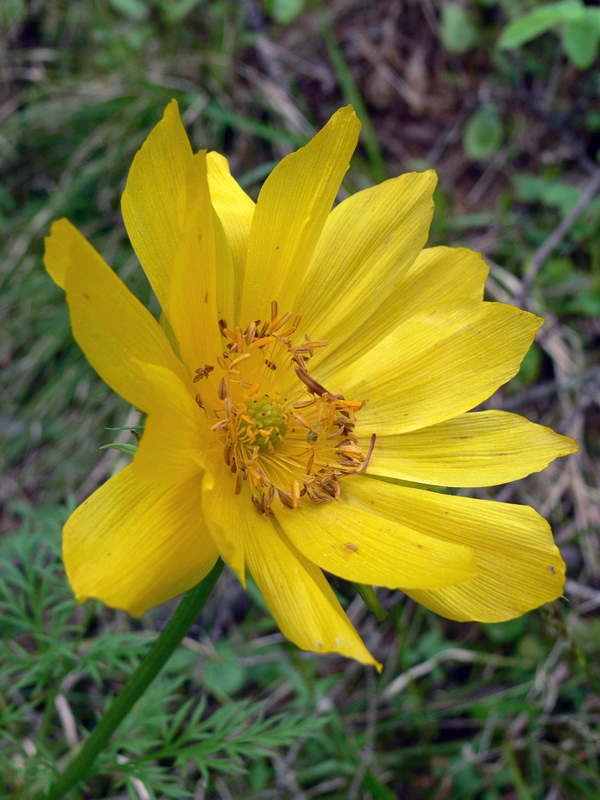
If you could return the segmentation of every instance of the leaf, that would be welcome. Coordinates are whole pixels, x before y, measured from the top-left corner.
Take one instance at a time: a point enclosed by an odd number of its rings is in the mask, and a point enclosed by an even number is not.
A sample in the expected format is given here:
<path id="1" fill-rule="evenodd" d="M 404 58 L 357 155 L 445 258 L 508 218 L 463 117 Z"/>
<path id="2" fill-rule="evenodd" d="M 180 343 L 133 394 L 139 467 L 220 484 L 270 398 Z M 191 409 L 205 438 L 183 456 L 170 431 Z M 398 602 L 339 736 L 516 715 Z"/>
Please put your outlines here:
<path id="1" fill-rule="evenodd" d="M 0 7 L 0 28 L 7 30 L 11 27 L 16 25 L 26 18 L 28 11 L 24 0 L 6 0 Z"/>
<path id="2" fill-rule="evenodd" d="M 471 159 L 476 161 L 488 159 L 498 151 L 502 143 L 504 132 L 503 124 L 497 109 L 492 106 L 483 106 L 470 117 L 465 126 L 463 137 L 463 148 L 466 155 Z"/>
<path id="3" fill-rule="evenodd" d="M 585 12 L 585 21 L 590 24 L 591 27 L 593 27 L 600 32 L 600 8 L 594 7 L 586 7 Z"/>
<path id="4" fill-rule="evenodd" d="M 223 695 L 230 696 L 234 695 L 241 689 L 247 678 L 245 668 L 234 663 L 222 664 L 214 662 L 209 662 L 204 669 L 204 680 L 209 689 L 213 690 L 219 695 Z"/>
<path id="5" fill-rule="evenodd" d="M 215 656 L 203 666 L 203 683 L 218 697 L 229 697 L 236 694 L 243 686 L 248 677 L 246 668 L 239 663 L 235 653 L 227 641 L 223 640 L 216 647 Z"/>
<path id="6" fill-rule="evenodd" d="M 293 22 L 302 12 L 304 8 L 304 0 L 270 0 L 269 5 L 269 12 L 275 21 L 284 25 Z"/>
<path id="7" fill-rule="evenodd" d="M 471 14 L 465 7 L 454 2 L 450 2 L 443 5 L 440 22 L 440 37 L 444 46 L 449 52 L 459 54 L 465 53 L 472 49 L 477 44 L 479 36 Z"/>
<path id="8" fill-rule="evenodd" d="M 134 455 L 137 451 L 137 446 L 133 444 L 121 443 L 112 443 L 100 447 L 101 450 L 108 449 L 114 449 L 127 454 Z"/>
<path id="9" fill-rule="evenodd" d="M 564 24 L 562 31 L 562 45 L 570 61 L 579 69 L 588 69 L 596 59 L 600 37 L 600 31 L 585 18 L 581 21 L 569 21 Z"/>
<path id="10" fill-rule="evenodd" d="M 543 5 L 524 15 L 512 21 L 503 31 L 498 43 L 499 49 L 509 49 L 517 47 L 552 29 L 560 23 L 580 19 L 583 15 L 584 9 L 579 0 L 565 0 L 561 2 Z"/>
<path id="11" fill-rule="evenodd" d="M 146 20 L 149 14 L 149 8 L 147 3 L 142 0 L 108 0 L 113 9 L 122 15 L 133 21 L 140 22 Z"/>
<path id="12" fill-rule="evenodd" d="M 559 209 L 562 216 L 568 214 L 578 201 L 581 195 L 580 190 L 556 179 L 550 179 L 536 175 L 522 174 L 514 177 L 514 185 L 518 199 L 524 202 L 533 203 L 539 202 L 545 205 Z"/>
<path id="13" fill-rule="evenodd" d="M 543 362 L 543 357 L 540 349 L 534 343 L 523 359 L 518 375 L 525 385 L 529 385 L 534 383 L 540 378 Z"/>
<path id="14" fill-rule="evenodd" d="M 164 16 L 167 22 L 172 25 L 179 23 L 196 7 L 201 4 L 204 0 L 163 0 L 159 5 Z"/>
<path id="15" fill-rule="evenodd" d="M 600 286 L 595 289 L 586 289 L 581 291 L 574 295 L 572 299 L 566 303 L 566 311 L 570 313 L 576 314 L 593 319 L 600 317 Z"/>

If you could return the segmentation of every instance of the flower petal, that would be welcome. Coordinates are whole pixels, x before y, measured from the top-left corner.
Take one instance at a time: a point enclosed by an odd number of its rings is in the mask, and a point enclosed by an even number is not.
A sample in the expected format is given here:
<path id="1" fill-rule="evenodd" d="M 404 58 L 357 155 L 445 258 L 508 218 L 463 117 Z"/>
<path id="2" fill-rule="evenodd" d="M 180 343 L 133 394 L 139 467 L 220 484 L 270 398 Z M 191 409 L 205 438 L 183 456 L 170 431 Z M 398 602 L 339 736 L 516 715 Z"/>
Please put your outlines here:
<path id="1" fill-rule="evenodd" d="M 361 483 L 354 481 L 349 490 L 364 508 L 374 507 L 392 519 L 401 518 L 414 529 L 439 539 L 471 548 L 477 560 L 477 576 L 472 580 L 433 590 L 404 589 L 415 600 L 445 617 L 461 621 L 496 622 L 514 618 L 561 595 L 565 577 L 565 567 L 547 522 L 529 507 L 447 495 L 394 485 L 371 478 Z"/>
<path id="2" fill-rule="evenodd" d="M 135 616 L 191 588 L 207 575 L 219 556 L 204 525 L 200 503 L 201 481 L 199 476 L 181 484 L 167 487 L 137 479 L 130 465 L 113 477 L 75 510 L 65 525 L 63 535 L 63 555 L 69 581 L 79 602 L 91 597 L 100 599 L 108 605 L 126 610 Z"/>
<path id="3" fill-rule="evenodd" d="M 214 479 L 214 484 L 206 484 L 203 488 L 203 507 L 210 533 L 223 559 L 237 575 L 243 585 L 246 586 L 245 565 L 247 542 L 254 537 L 261 537 L 265 524 L 265 517 L 259 515 L 253 507 L 246 484 L 242 488 L 242 494 L 235 494 L 236 476 L 231 473 L 224 460 L 222 446 L 204 450 L 203 456 Z"/>
<path id="4" fill-rule="evenodd" d="M 363 663 L 381 668 L 366 648 L 343 610 L 321 571 L 307 560 L 277 531 L 266 517 L 261 516 L 260 534 L 247 538 L 247 556 L 249 569 L 283 634 L 301 649 L 310 651 L 339 653 Z"/>
<path id="5" fill-rule="evenodd" d="M 122 198 L 122 213 L 130 240 L 144 270 L 161 305 L 165 307 L 169 295 L 170 271 L 174 253 L 180 237 L 180 224 L 178 208 L 178 199 L 185 185 L 186 174 L 192 155 L 191 147 L 180 117 L 176 101 L 172 101 L 166 108 L 163 118 L 154 128 L 135 157 L 130 171 Z"/>
<path id="6" fill-rule="evenodd" d="M 416 308 L 416 300 L 425 305 L 436 305 L 443 301 L 447 302 L 450 298 L 479 301 L 483 300 L 485 283 L 489 269 L 481 254 L 467 248 L 438 246 L 424 249 L 407 272 L 402 290 L 407 296 L 401 300 L 401 306 L 405 310 L 409 306 Z M 403 310 L 403 317 L 407 316 L 408 311 Z"/>
<path id="7" fill-rule="evenodd" d="M 379 306 L 369 310 L 370 316 L 360 325 L 360 333 L 356 333 L 358 326 L 348 323 L 348 329 L 353 333 L 347 339 L 337 328 L 334 334 L 321 333 L 321 327 L 307 329 L 320 338 L 328 338 L 330 344 L 321 350 L 317 350 L 311 362 L 311 370 L 317 364 L 325 380 L 339 370 L 347 367 L 366 352 L 374 347 L 392 331 L 415 315 L 423 315 L 428 308 L 453 301 L 483 301 L 484 284 L 488 273 L 488 268 L 481 255 L 465 248 L 436 247 L 421 251 L 412 265 L 402 276 L 396 288 L 388 294 L 382 294 Z"/>
<path id="8" fill-rule="evenodd" d="M 377 506 L 366 508 L 352 501 L 354 496 L 346 492 L 346 487 L 355 480 L 343 481 L 341 501 L 315 505 L 306 501 L 300 511 L 283 508 L 277 514 L 277 518 L 286 534 L 303 555 L 324 569 L 347 580 L 397 589 L 404 586 L 436 588 L 470 579 L 476 575 L 475 560 L 470 548 L 443 542 L 411 529 L 400 515 L 392 519 L 387 515 L 380 514 Z M 369 479 L 359 478 L 358 483 L 373 482 Z"/>
<path id="9" fill-rule="evenodd" d="M 214 361 L 223 348 L 219 325 L 219 287 L 232 285 L 232 267 L 231 256 L 224 236 L 218 236 L 215 231 L 215 224 L 219 224 L 211 204 L 207 175 L 205 150 L 193 156 L 186 178 L 186 189 L 178 199 L 183 231 L 172 261 L 172 271 L 167 316 L 176 336 L 182 358 L 192 377 L 194 370 Z M 224 247 L 223 251 L 218 251 L 218 246 Z"/>
<path id="10" fill-rule="evenodd" d="M 393 298 L 409 269 L 426 243 L 433 212 L 433 193 L 437 180 L 435 173 L 431 170 L 424 173 L 406 174 L 357 193 L 340 203 L 328 217 L 293 309 L 302 314 L 304 327 L 338 346 L 348 337 L 356 337 L 356 333 L 377 307 Z"/>
<path id="11" fill-rule="evenodd" d="M 250 232 L 255 204 L 231 175 L 227 158 L 215 152 L 208 152 L 207 157 L 208 179 L 212 204 L 222 224 L 233 257 L 234 290 L 236 294 L 234 311 L 231 319 L 225 317 L 230 324 L 235 324 L 238 318 Z"/>
<path id="12" fill-rule="evenodd" d="M 366 353 L 353 364 L 326 381 L 327 389 L 335 394 L 342 393 L 347 397 L 368 399 L 357 417 L 356 433 L 361 436 L 397 434 L 435 424 L 470 410 L 516 374 L 542 320 L 520 309 L 499 303 L 475 303 L 457 302 L 427 309 L 421 314 L 416 314 L 404 323 L 372 350 Z M 316 379 L 323 382 L 318 370 L 314 373 Z"/>
<path id="13" fill-rule="evenodd" d="M 467 413 L 441 423 L 418 430 L 393 436 L 384 436 L 377 439 L 376 446 L 367 471 L 371 474 L 420 483 L 454 487 L 489 486 L 516 480 L 543 469 L 555 458 L 577 451 L 578 447 L 571 439 L 557 434 L 549 428 L 532 423 L 520 416 L 500 411 L 484 411 Z"/>
<path id="14" fill-rule="evenodd" d="M 61 253 L 61 261 L 53 262 L 52 268 L 60 271 L 64 279 L 74 337 L 97 372 L 117 393 L 142 410 L 148 410 L 147 386 L 138 368 L 139 361 L 165 367 L 185 379 L 184 368 L 173 352 L 165 335 L 157 322 L 133 295 L 84 237 L 65 219 L 53 225 L 47 247 L 52 256 Z"/>
<path id="15" fill-rule="evenodd" d="M 262 187 L 252 221 L 240 319 L 243 327 L 252 320 L 269 318 L 271 300 L 278 300 L 280 312 L 294 311 L 294 301 L 299 288 L 357 142 L 360 124 L 352 108 L 348 106 L 336 112 L 326 126 L 304 147 L 283 159 L 275 168 Z"/>
<path id="16" fill-rule="evenodd" d="M 48 272 L 56 284 L 63 289 L 65 288 L 65 281 L 66 271 L 70 261 L 70 257 L 71 245 L 74 237 L 80 234 L 65 217 L 52 223 L 50 235 L 45 240 L 44 264 Z"/>
<path id="17" fill-rule="evenodd" d="M 189 391 L 177 376 L 169 370 L 154 365 L 140 364 L 139 368 L 147 381 L 150 410 L 145 422 L 143 435 L 133 461 L 133 470 L 137 477 L 149 482 L 170 484 L 183 482 L 203 471 L 206 467 L 203 455 L 203 444 L 210 432 L 204 416 Z M 204 488 L 212 487 L 213 477 L 205 474 Z"/>

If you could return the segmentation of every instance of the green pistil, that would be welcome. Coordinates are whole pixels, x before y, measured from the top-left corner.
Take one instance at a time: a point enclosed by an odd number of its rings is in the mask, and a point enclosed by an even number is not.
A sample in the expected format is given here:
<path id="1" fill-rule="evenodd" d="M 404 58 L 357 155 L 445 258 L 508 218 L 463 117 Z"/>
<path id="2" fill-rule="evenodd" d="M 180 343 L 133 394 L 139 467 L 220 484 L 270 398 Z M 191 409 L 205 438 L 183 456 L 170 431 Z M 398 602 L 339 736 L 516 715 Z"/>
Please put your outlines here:
<path id="1" fill-rule="evenodd" d="M 246 402 L 246 410 L 245 415 L 253 420 L 251 424 L 240 418 L 238 431 L 241 439 L 252 445 L 257 446 L 262 449 L 270 449 L 282 440 L 287 432 L 287 413 L 283 404 L 264 396 L 259 400 L 250 400 Z"/>

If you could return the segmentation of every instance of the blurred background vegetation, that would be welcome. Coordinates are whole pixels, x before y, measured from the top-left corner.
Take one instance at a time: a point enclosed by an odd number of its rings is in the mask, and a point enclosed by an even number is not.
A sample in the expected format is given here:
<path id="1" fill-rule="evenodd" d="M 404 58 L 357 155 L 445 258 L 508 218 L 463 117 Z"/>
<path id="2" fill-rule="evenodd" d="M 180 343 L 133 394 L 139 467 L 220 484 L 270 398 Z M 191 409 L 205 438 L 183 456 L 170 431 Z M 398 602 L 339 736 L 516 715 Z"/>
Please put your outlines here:
<path id="1" fill-rule="evenodd" d="M 563 600 L 504 625 L 450 624 L 393 592 L 379 593 L 391 615 L 379 625 L 345 584 L 337 587 L 366 643 L 386 666 L 381 676 L 343 659 L 306 655 L 284 642 L 256 593 L 249 597 L 225 575 L 215 599 L 156 685 L 98 763 L 95 776 L 71 798 L 338 798 L 342 800 L 596 800 L 600 793 L 600 573 L 598 480 L 600 380 L 600 104 L 600 8 L 574 0 L 548 4 L 515 0 L 388 0 L 242 0 L 1 0 L 0 5 L 0 385 L 0 747 L 0 797 L 33 798 L 69 757 L 170 616 L 169 604 L 135 620 L 92 603 L 76 608 L 61 569 L 60 526 L 71 507 L 122 466 L 122 453 L 98 448 L 130 434 L 106 430 L 136 424 L 137 414 L 98 380 L 72 339 L 64 297 L 42 269 L 43 238 L 52 220 L 68 215 L 142 300 L 158 310 L 124 232 L 118 203 L 133 155 L 174 96 L 194 146 L 219 150 L 229 156 L 233 173 L 254 198 L 274 163 L 308 139 L 340 105 L 352 102 L 363 121 L 362 139 L 340 197 L 406 171 L 435 167 L 440 179 L 430 244 L 465 245 L 483 252 L 491 267 L 487 298 L 519 304 L 548 320 L 516 379 L 485 405 L 515 411 L 577 439 L 581 452 L 530 478 L 504 487 L 463 492 L 533 506 L 551 521 L 570 572 Z"/>

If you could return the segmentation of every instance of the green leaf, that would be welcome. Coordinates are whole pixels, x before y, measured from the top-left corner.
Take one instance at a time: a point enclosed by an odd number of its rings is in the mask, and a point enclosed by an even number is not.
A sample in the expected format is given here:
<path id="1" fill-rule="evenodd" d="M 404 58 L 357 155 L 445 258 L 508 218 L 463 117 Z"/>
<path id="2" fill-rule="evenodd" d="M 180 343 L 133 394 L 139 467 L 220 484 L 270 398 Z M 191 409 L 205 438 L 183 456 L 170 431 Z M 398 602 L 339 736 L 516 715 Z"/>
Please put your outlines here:
<path id="1" fill-rule="evenodd" d="M 142 0 L 108 0 L 113 9 L 122 15 L 133 21 L 140 22 L 146 20 L 149 14 L 149 8 L 147 3 Z"/>
<path id="2" fill-rule="evenodd" d="M 529 174 L 522 174 L 514 177 L 514 182 L 517 198 L 524 202 L 538 202 L 544 205 L 557 208 L 563 217 L 570 212 L 581 196 L 581 190 L 557 180 Z"/>
<path id="3" fill-rule="evenodd" d="M 114 449 L 127 454 L 134 455 L 137 451 L 137 446 L 133 444 L 121 443 L 112 443 L 100 447 L 101 450 L 108 449 Z"/>
<path id="4" fill-rule="evenodd" d="M 571 313 L 594 319 L 600 318 L 600 287 L 594 290 L 586 289 L 577 293 L 566 305 L 566 310 Z"/>
<path id="5" fill-rule="evenodd" d="M 566 0 L 562 2 L 544 5 L 537 8 L 525 15 L 514 20 L 503 30 L 498 45 L 500 49 L 508 49 L 517 47 L 550 30 L 562 22 L 581 19 L 584 13 L 584 8 L 578 0 Z"/>
<path id="6" fill-rule="evenodd" d="M 593 27 L 600 32 L 600 8 L 586 7 L 585 12 L 585 21 L 590 24 L 591 27 Z"/>
<path id="7" fill-rule="evenodd" d="M 584 20 L 578 21 L 569 21 L 564 24 L 562 31 L 562 45 L 570 61 L 579 69 L 588 69 L 596 59 L 600 37 L 600 31 L 584 17 Z"/>
<path id="8" fill-rule="evenodd" d="M 449 52 L 459 54 L 465 53 L 472 49 L 477 43 L 479 38 L 477 29 L 474 23 L 472 15 L 465 7 L 454 2 L 450 2 L 443 5 L 440 22 L 440 37 L 444 46 Z"/>
<path id="9" fill-rule="evenodd" d="M 466 123 L 463 136 L 463 148 L 467 156 L 474 161 L 485 160 L 494 155 L 499 149 L 502 143 L 504 132 L 503 124 L 497 109 L 492 106 L 483 106 L 474 113 Z"/>
<path id="10" fill-rule="evenodd" d="M 164 0 L 158 4 L 167 22 L 172 25 L 181 22 L 192 10 L 203 2 L 203 0 Z"/>
<path id="11" fill-rule="evenodd" d="M 238 663 L 236 656 L 226 640 L 218 644 L 216 656 L 203 666 L 203 676 L 205 685 L 219 697 L 225 696 L 229 697 L 235 695 L 243 686 L 247 679 L 247 669 Z"/>
<path id="12" fill-rule="evenodd" d="M 588 131 L 592 132 L 596 132 L 600 131 L 600 109 L 590 109 L 585 115 L 585 126 Z"/>
<path id="13" fill-rule="evenodd" d="M 0 28 L 8 29 L 9 28 L 20 23 L 27 15 L 27 8 L 24 0 L 5 0 L 0 6 Z"/>
<path id="14" fill-rule="evenodd" d="M 534 343 L 523 359 L 518 375 L 525 385 L 529 385 L 534 383 L 540 378 L 543 361 L 543 357 L 540 349 Z"/>
<path id="15" fill-rule="evenodd" d="M 284 24 L 288 24 L 295 20 L 302 12 L 304 8 L 304 0 L 270 0 L 268 7 L 269 12 L 275 21 Z"/>

